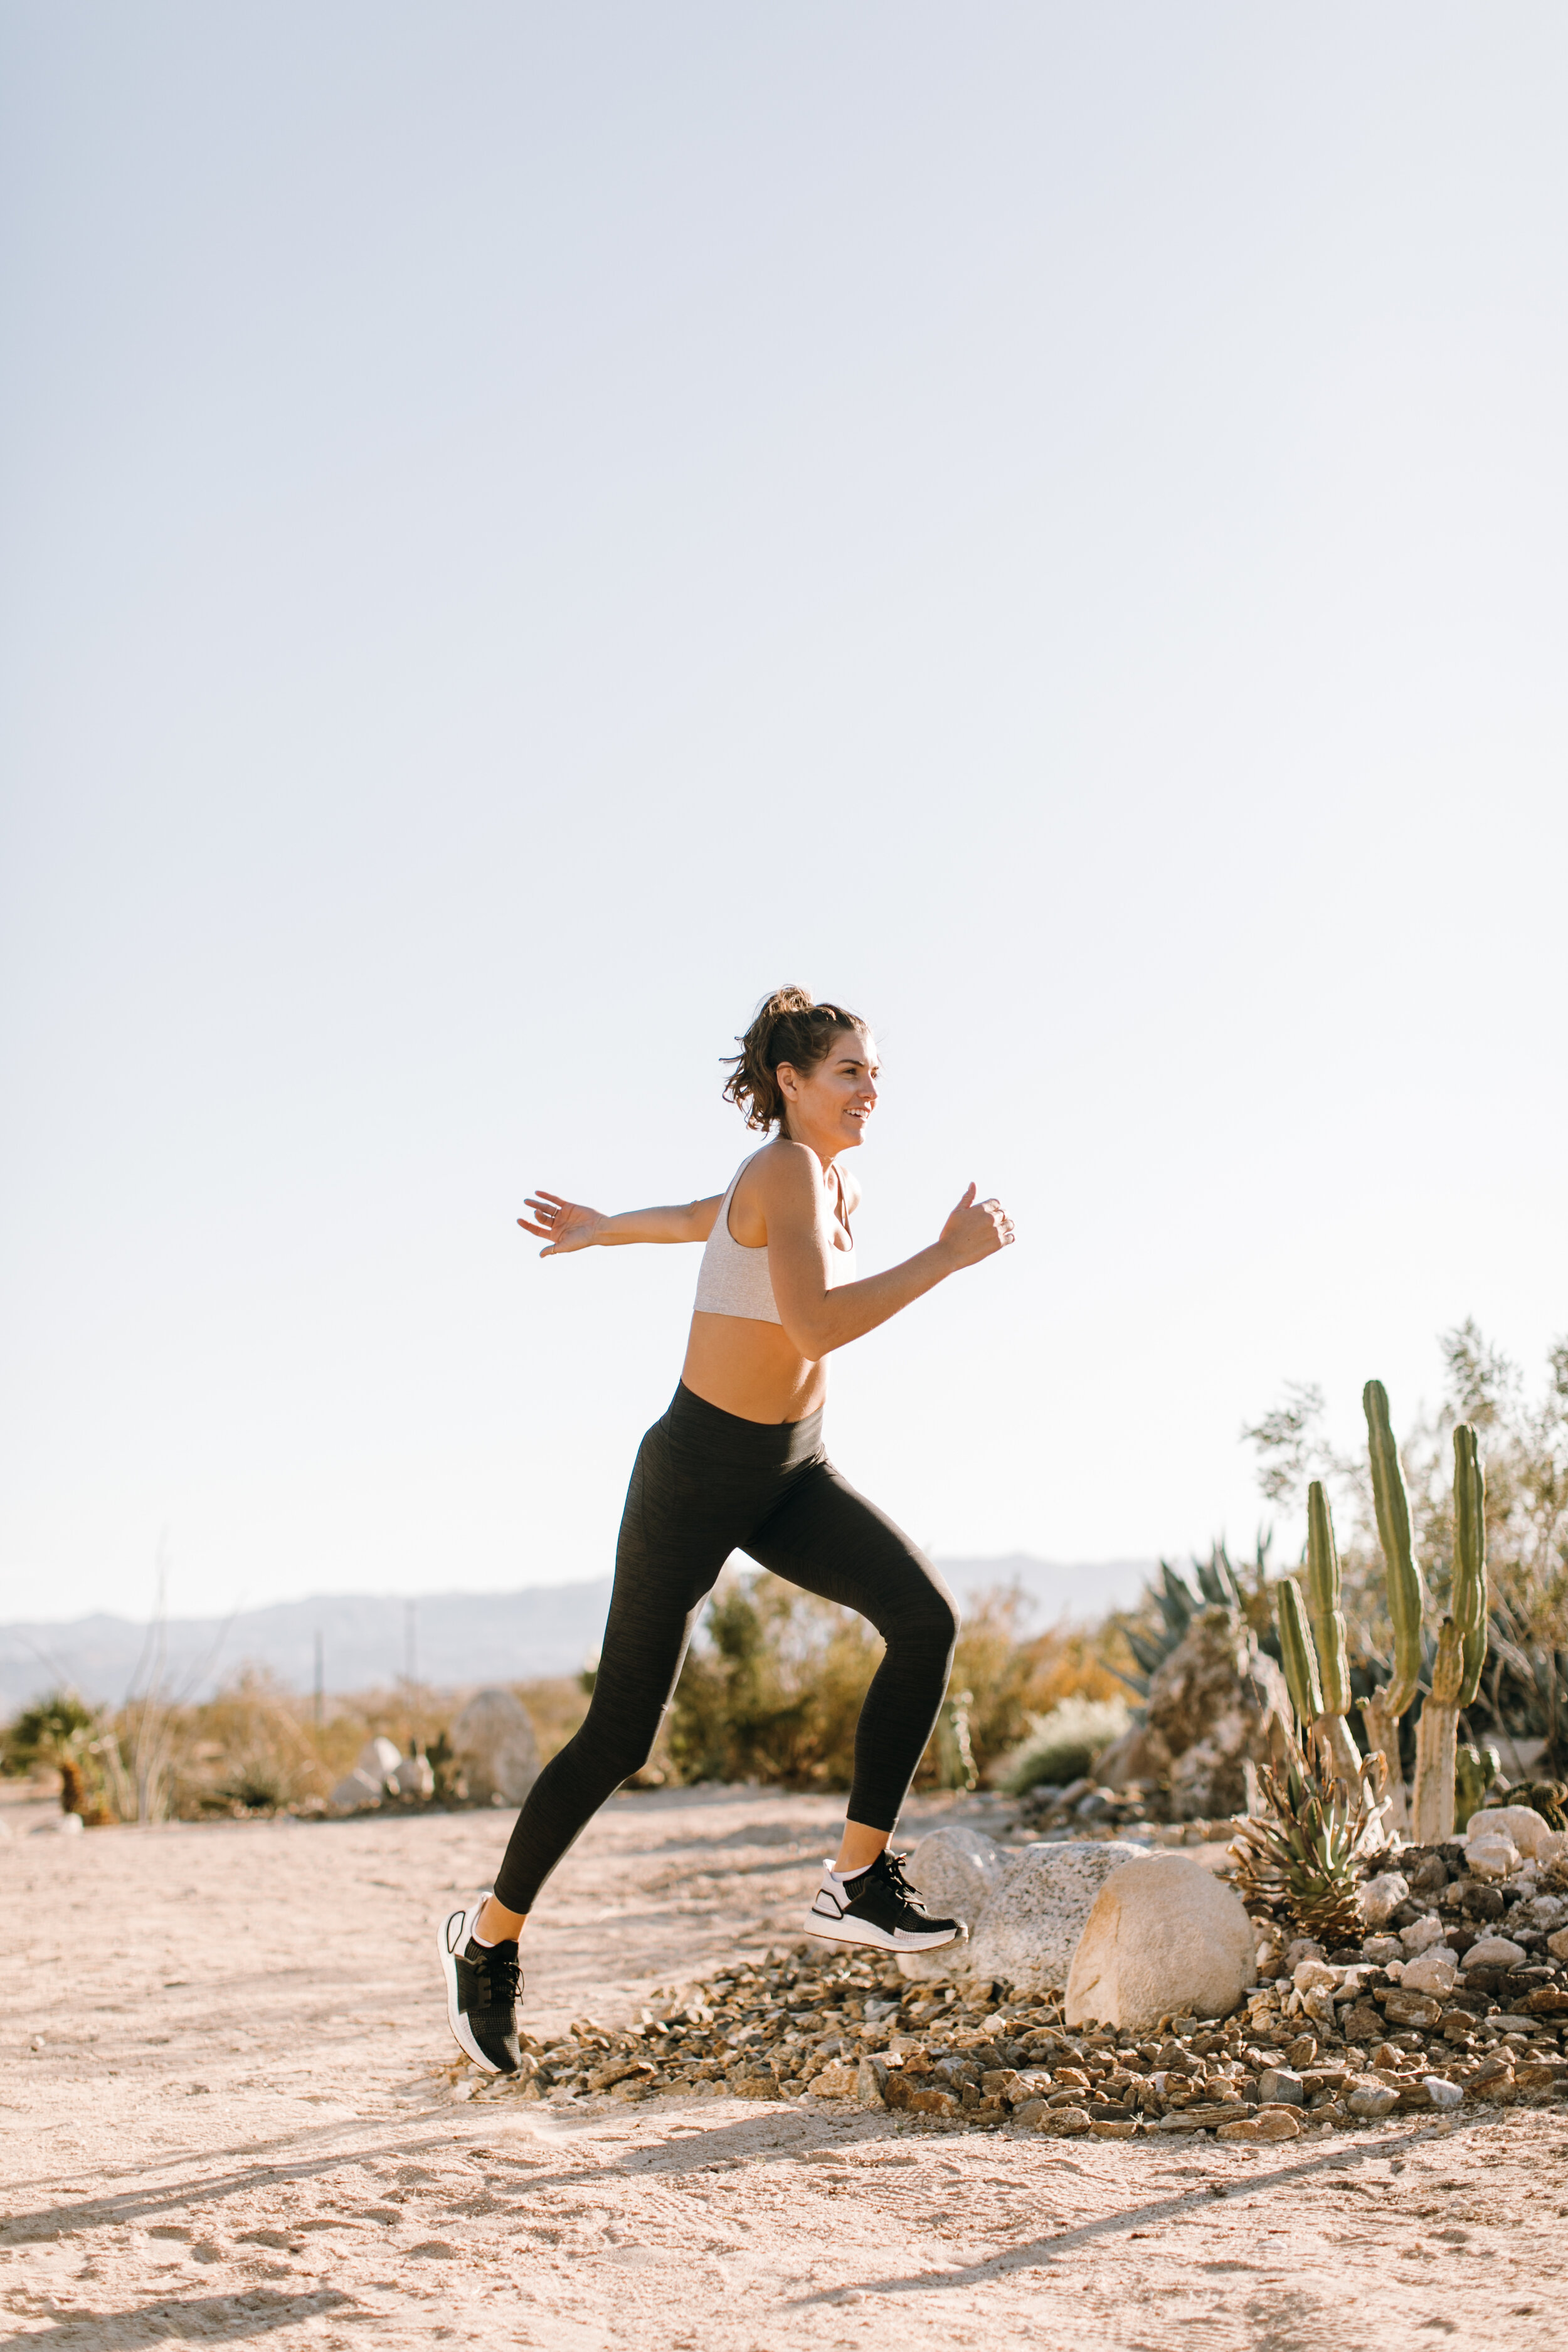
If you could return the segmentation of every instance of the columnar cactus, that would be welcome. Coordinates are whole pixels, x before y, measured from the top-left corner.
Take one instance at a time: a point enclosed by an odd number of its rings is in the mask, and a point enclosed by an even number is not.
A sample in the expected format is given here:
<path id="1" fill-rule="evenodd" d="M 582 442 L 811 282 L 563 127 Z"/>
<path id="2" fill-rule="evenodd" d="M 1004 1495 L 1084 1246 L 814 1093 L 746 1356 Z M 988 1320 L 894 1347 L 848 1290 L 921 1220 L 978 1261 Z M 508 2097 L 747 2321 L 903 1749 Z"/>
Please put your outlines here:
<path id="1" fill-rule="evenodd" d="M 1276 1587 L 1279 1633 L 1285 1678 L 1296 1714 L 1304 1726 L 1310 1726 L 1321 1717 L 1323 1706 L 1318 1662 L 1299 1589 L 1292 1578 L 1285 1577 Z"/>
<path id="2" fill-rule="evenodd" d="M 1323 1482 L 1312 1481 L 1308 1491 L 1308 1605 L 1321 1672 L 1321 1711 L 1314 1727 L 1325 1742 L 1336 1769 L 1352 1785 L 1358 1780 L 1362 1759 L 1345 1720 L 1352 1702 L 1347 1656 L 1347 1628 L 1340 1605 L 1342 1580 L 1330 1509 Z"/>
<path id="3" fill-rule="evenodd" d="M 1382 1753 L 1387 1771 L 1388 1828 L 1396 1834 L 1405 1830 L 1407 1811 L 1400 1759 L 1399 1723 L 1416 1696 L 1421 1663 L 1421 1636 L 1425 1598 L 1419 1570 L 1413 1557 L 1409 1508 L 1396 1443 L 1390 1424 L 1387 1394 L 1382 1382 L 1368 1381 L 1363 1392 L 1376 1521 L 1385 1567 L 1387 1600 L 1394 1643 L 1394 1665 L 1388 1680 L 1363 1703 L 1363 1712 L 1370 1750 Z"/>
<path id="4" fill-rule="evenodd" d="M 1458 1715 L 1477 1695 L 1486 1654 L 1488 1620 L 1484 1511 L 1485 1490 L 1475 1429 L 1467 1423 L 1455 1428 L 1455 1538 L 1451 1607 L 1441 1622 L 1430 1693 L 1418 1721 L 1413 1832 L 1417 1843 L 1437 1843 L 1454 1834 Z"/>

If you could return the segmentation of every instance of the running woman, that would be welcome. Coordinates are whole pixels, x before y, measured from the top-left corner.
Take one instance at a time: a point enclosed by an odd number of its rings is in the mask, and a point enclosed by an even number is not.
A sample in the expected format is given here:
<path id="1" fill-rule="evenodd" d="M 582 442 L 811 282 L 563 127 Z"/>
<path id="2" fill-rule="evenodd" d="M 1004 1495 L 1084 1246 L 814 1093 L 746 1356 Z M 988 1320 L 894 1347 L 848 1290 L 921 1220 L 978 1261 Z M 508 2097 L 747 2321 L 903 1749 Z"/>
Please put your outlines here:
<path id="1" fill-rule="evenodd" d="M 804 1926 L 814 1936 L 898 1952 L 943 1946 L 962 1932 L 957 1921 L 929 1916 L 888 1843 L 946 1690 L 958 1621 L 952 1597 L 921 1550 L 831 1465 L 821 1440 L 829 1354 L 879 1326 L 942 1280 L 1007 1246 L 1015 1233 L 1000 1204 L 969 1186 L 932 1244 L 888 1272 L 858 1278 L 852 1229 L 860 1187 L 840 1162 L 862 1143 L 879 1096 L 876 1044 L 860 1016 L 788 986 L 769 996 L 744 1034 L 723 1093 L 769 1140 L 744 1161 L 721 1197 L 608 1215 L 541 1190 L 519 1224 L 546 1241 L 542 1257 L 628 1243 L 705 1243 L 685 1360 L 671 1406 L 640 1443 L 619 1533 L 615 1583 L 591 1704 L 581 1728 L 542 1770 L 517 1820 L 494 1887 L 446 1916 L 438 1937 L 453 2035 L 478 2067 L 497 2075 L 518 2071 L 519 1934 L 544 1881 L 607 1797 L 647 1761 L 701 1607 L 735 1549 L 777 1575 L 868 1618 L 886 1645 L 858 1719 L 853 1784 L 839 1854 L 825 1870 Z"/>

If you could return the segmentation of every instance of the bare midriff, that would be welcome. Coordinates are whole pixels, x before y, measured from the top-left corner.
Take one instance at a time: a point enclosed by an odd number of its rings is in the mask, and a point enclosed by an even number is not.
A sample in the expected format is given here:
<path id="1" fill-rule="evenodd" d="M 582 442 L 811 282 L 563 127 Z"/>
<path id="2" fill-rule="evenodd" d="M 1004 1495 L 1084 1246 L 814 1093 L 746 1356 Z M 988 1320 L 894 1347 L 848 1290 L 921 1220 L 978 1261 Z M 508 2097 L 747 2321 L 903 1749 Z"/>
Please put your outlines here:
<path id="1" fill-rule="evenodd" d="M 796 1422 L 817 1411 L 825 1402 L 827 1385 L 827 1362 L 802 1356 L 781 1325 L 740 1317 L 700 1311 L 694 1313 L 680 1380 L 693 1393 L 721 1410 L 745 1420 L 770 1424 Z"/>

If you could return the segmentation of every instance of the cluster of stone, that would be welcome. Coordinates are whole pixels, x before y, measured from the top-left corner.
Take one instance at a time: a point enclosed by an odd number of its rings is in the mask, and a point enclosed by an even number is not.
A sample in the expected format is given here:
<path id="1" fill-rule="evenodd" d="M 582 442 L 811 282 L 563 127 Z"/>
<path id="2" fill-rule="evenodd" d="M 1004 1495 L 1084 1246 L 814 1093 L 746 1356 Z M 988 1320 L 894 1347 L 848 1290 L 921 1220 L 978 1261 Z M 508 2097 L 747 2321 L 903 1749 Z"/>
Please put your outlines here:
<path id="1" fill-rule="evenodd" d="M 1116 2139 L 1202 2133 L 1229 2141 L 1269 2141 L 1361 2128 L 1393 2116 L 1550 2102 L 1568 2095 L 1568 1854 L 1521 1852 L 1502 1815 L 1468 1843 L 1405 1847 L 1363 1894 L 1370 1932 L 1356 1948 L 1326 1953 L 1258 1910 L 1257 1979 L 1225 2020 L 1173 2014 L 1146 2030 L 1068 2025 L 1058 1993 L 972 1976 L 946 1984 L 912 1979 L 889 1960 L 804 1944 L 653 2000 L 634 2028 L 613 2032 L 583 2021 L 549 2045 L 526 2040 L 523 2075 L 479 2095 L 567 2100 L 600 2095 L 638 2099 L 652 2093 L 845 2101 L 948 2127 L 1013 2127 Z M 1193 1864 L 1147 1862 L 1131 1874 L 1173 1869 L 1196 1874 Z"/>

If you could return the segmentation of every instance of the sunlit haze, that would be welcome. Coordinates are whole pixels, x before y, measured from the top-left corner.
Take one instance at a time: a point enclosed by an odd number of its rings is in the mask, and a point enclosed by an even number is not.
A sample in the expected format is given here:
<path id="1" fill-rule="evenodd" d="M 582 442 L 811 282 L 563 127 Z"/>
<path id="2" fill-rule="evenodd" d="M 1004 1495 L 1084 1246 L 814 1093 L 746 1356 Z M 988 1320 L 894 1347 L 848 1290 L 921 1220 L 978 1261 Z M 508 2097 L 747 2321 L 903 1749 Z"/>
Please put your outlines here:
<path id="1" fill-rule="evenodd" d="M 1568 467 L 1568 16 L 1556 5 L 115 5 L 14 0 L 0 26 L 5 599 L 0 1618 L 147 1608 L 162 1541 L 173 1609 L 193 1614 L 319 1591 L 479 1590 L 605 1574 L 637 1440 L 675 1386 L 698 1253 L 621 1248 L 544 1264 L 513 1221 L 539 1184 L 608 1210 L 719 1192 L 753 1141 L 720 1097 L 721 1060 L 765 990 L 788 979 L 865 1011 L 884 1065 L 856 1234 L 866 1271 L 923 1247 L 972 1176 L 1015 1217 L 1018 1246 L 949 1283 L 836 1361 L 826 1436 L 839 1467 L 936 1553 L 1093 1561 L 1250 1540 L 1265 1513 L 1240 1431 L 1294 1378 L 1319 1381 L 1346 1440 L 1374 1372 L 1405 1423 L 1439 1385 L 1438 1331 L 1470 1314 L 1531 1370 L 1568 1318 L 1563 1243 Z"/>

